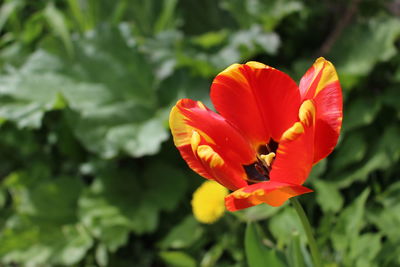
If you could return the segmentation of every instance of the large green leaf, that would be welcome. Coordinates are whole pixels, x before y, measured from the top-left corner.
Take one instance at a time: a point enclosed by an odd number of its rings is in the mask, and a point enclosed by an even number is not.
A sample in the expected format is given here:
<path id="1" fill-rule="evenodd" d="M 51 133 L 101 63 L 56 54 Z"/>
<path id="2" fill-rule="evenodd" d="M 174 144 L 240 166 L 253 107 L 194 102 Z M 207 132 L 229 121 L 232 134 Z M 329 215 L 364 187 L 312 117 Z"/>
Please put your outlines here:
<path id="1" fill-rule="evenodd" d="M 289 244 L 286 255 L 290 267 L 305 267 L 306 263 L 304 262 L 309 262 L 311 261 L 310 256 L 305 248 L 301 247 L 303 246 L 301 242 L 300 237 L 298 233 L 293 233 L 290 244 Z"/>
<path id="2" fill-rule="evenodd" d="M 28 218 L 20 216 L 15 216 L 8 219 L 8 227 L 3 230 L 0 238 L 2 245 L 0 249 L 0 256 L 2 263 L 9 264 L 17 262 L 29 265 L 42 265 L 46 264 L 63 265 L 69 265 L 74 264 L 82 260 L 94 242 L 91 237 L 82 224 L 65 224 L 63 225 L 38 223 L 37 221 L 33 221 Z"/>
<path id="3" fill-rule="evenodd" d="M 264 220 L 271 217 L 275 214 L 280 211 L 281 207 L 274 207 L 267 205 L 257 205 L 243 210 L 241 211 L 235 212 L 232 214 L 236 216 L 240 219 L 245 222 L 251 222 Z"/>
<path id="4" fill-rule="evenodd" d="M 279 246 L 283 246 L 289 244 L 292 237 L 293 233 L 299 233 L 301 240 L 305 240 L 305 233 L 302 227 L 301 221 L 293 208 L 287 205 L 281 212 L 273 216 L 269 221 L 269 227 L 272 234 L 277 240 Z"/>
<path id="5" fill-rule="evenodd" d="M 312 183 L 315 187 L 316 194 L 316 198 L 318 202 L 322 209 L 325 213 L 330 212 L 338 212 L 342 208 L 344 201 L 343 197 L 334 183 L 330 183 L 329 181 L 325 181 L 321 179 L 322 180 L 317 180 Z"/>
<path id="6" fill-rule="evenodd" d="M 368 216 L 369 220 L 373 222 L 379 229 L 381 233 L 385 234 L 388 239 L 394 242 L 400 242 L 400 234 L 397 230 L 397 226 L 400 222 L 400 182 L 395 182 L 385 191 L 377 196 L 377 200 L 380 205 L 373 209 L 369 210 Z"/>
<path id="7" fill-rule="evenodd" d="M 345 136 L 343 140 L 334 151 L 334 157 L 331 158 L 331 163 L 333 167 L 333 171 L 337 172 L 346 168 L 350 166 L 355 163 L 359 162 L 363 159 L 367 152 L 368 145 L 364 138 L 364 134 L 360 131 L 353 131 Z"/>
<path id="8" fill-rule="evenodd" d="M 43 168 L 34 167 L 28 172 L 13 173 L 7 177 L 3 186 L 10 192 L 14 206 L 14 214 L 7 219 L 5 227 L 0 231 L 0 241 L 2 245 L 0 249 L 0 258 L 3 263 L 9 263 L 16 262 L 35 265 L 54 264 L 70 265 L 79 262 L 86 254 L 93 244 L 93 240 L 84 226 L 77 221 L 76 210 L 78 199 L 82 186 L 80 181 L 72 177 L 59 177 L 53 180 L 47 177 Z"/>
<path id="9" fill-rule="evenodd" d="M 183 252 L 177 251 L 164 251 L 160 253 L 160 256 L 165 263 L 169 266 L 174 267 L 194 267 L 196 266 L 196 262 L 192 257 L 187 254 Z"/>
<path id="10" fill-rule="evenodd" d="M 365 96 L 363 95 L 354 100 L 349 102 L 346 109 L 344 111 L 343 131 L 346 132 L 362 126 L 369 125 L 373 122 L 381 106 L 379 99 L 374 98 L 369 95 Z"/>
<path id="11" fill-rule="evenodd" d="M 94 181 L 89 190 L 82 195 L 79 201 L 79 209 L 80 219 L 94 237 L 100 240 L 110 251 L 114 251 L 127 242 L 128 236 L 131 230 L 143 231 L 154 228 L 155 223 L 153 217 L 158 215 L 153 210 L 143 208 L 140 201 L 141 197 L 139 189 L 135 183 L 135 176 L 109 170 Z M 142 218 L 146 223 L 142 225 L 138 224 L 134 221 L 136 217 Z"/>
<path id="12" fill-rule="evenodd" d="M 353 24 L 345 30 L 341 37 L 334 46 L 330 54 L 330 58 L 334 61 L 340 76 L 342 85 L 345 89 L 354 86 L 361 77 L 365 77 L 374 67 L 379 62 L 386 61 L 393 57 L 396 53 L 395 43 L 400 34 L 400 19 L 396 17 L 382 16 L 378 16 L 368 20 L 364 20 Z"/>
<path id="13" fill-rule="evenodd" d="M 14 1 L 9 1 L 2 4 L 0 10 L 0 31 L 4 29 L 3 28 L 10 16 L 19 8 L 20 8 L 23 2 L 24 1 L 18 0 Z"/>
<path id="14" fill-rule="evenodd" d="M 303 2 L 295 0 L 260 1 L 262 0 L 249 1 L 245 1 L 235 0 L 233 1 L 223 1 L 223 7 L 229 11 L 243 28 L 248 28 L 253 24 L 257 22 L 261 24 L 265 30 L 273 30 L 280 22 L 282 20 L 289 15 L 301 11 L 303 8 Z"/>
<path id="15" fill-rule="evenodd" d="M 68 52 L 68 53 L 72 55 L 73 51 L 73 47 L 70 34 L 68 29 L 67 24 L 66 18 L 65 18 L 63 13 L 55 7 L 53 2 L 49 2 L 44 10 L 44 16 L 46 19 L 51 28 L 55 33 L 57 35 L 61 38 Z"/>
<path id="16" fill-rule="evenodd" d="M 355 264 L 353 266 L 359 267 L 368 266 L 380 266 L 375 263 L 375 259 L 377 255 L 381 248 L 381 235 L 379 234 L 368 233 L 362 235 L 358 238 L 353 240 L 348 256 Z"/>
<path id="17" fill-rule="evenodd" d="M 161 249 L 180 249 L 188 247 L 198 240 L 201 236 L 203 234 L 203 230 L 193 216 L 188 216 L 181 222 L 173 228 L 171 230 L 164 238 L 160 244 Z"/>
<path id="18" fill-rule="evenodd" d="M 260 231 L 255 223 L 248 223 L 246 228 L 245 235 L 245 249 L 247 262 L 250 267 L 277 266 L 275 267 L 286 266 L 283 262 L 279 257 L 276 250 L 271 248 L 267 248 L 262 242 L 263 237 Z"/>
<path id="19" fill-rule="evenodd" d="M 15 121 L 19 127 L 40 128 L 44 112 L 55 109 L 64 109 L 67 104 L 70 109 L 65 111 L 68 116 L 71 127 L 77 136 L 87 149 L 107 158 L 114 157 L 122 152 L 135 157 L 140 157 L 144 155 L 155 154 L 160 148 L 160 144 L 168 138 L 167 129 L 163 126 L 167 118 L 167 111 L 157 107 L 155 90 L 157 85 L 149 65 L 143 55 L 139 52 L 137 47 L 130 46 L 121 32 L 114 28 L 104 27 L 93 33 L 74 42 L 76 51 L 75 56 L 76 60 L 71 60 L 60 52 L 59 56 L 40 50 L 31 55 L 22 67 L 0 77 L 0 117 L 7 120 Z"/>
<path id="20" fill-rule="evenodd" d="M 170 166 L 160 163 L 154 163 L 146 167 L 144 173 L 139 176 L 134 174 L 134 170 L 128 171 L 119 171 L 115 166 L 109 165 L 104 166 L 97 170 L 100 174 L 90 187 L 80 199 L 79 203 L 80 217 L 82 221 L 94 236 L 100 240 L 107 246 L 109 250 L 113 251 L 127 242 L 128 235 L 131 231 L 137 234 L 149 233 L 154 231 L 159 223 L 159 215 L 161 211 L 170 211 L 175 208 L 183 196 L 186 187 L 185 178 L 181 172 Z"/>
<path id="21" fill-rule="evenodd" d="M 339 215 L 338 221 L 333 230 L 331 236 L 335 250 L 342 254 L 342 256 L 346 257 L 346 251 L 352 244 L 352 242 L 358 242 L 359 234 L 365 224 L 365 204 L 368 197 L 370 193 L 370 189 L 365 189 L 361 195 L 349 206 Z"/>
<path id="22" fill-rule="evenodd" d="M 362 161 L 341 172 L 336 172 L 329 174 L 336 186 L 343 188 L 348 186 L 357 181 L 365 181 L 373 173 L 377 171 L 383 171 L 395 165 L 400 156 L 400 148 L 397 141 L 395 141 L 400 131 L 399 127 L 392 125 L 388 125 L 382 134 L 381 138 L 379 138 L 379 142 L 371 144 L 369 152 Z M 357 155 L 358 151 L 354 154 Z"/>
<path id="23" fill-rule="evenodd" d="M 178 57 L 178 64 L 182 66 L 188 67 L 201 76 L 208 77 L 216 74 L 231 64 L 237 63 L 254 56 L 259 52 L 264 52 L 272 55 L 276 54 L 281 43 L 280 40 L 279 35 L 273 32 L 264 32 L 262 28 L 258 25 L 252 25 L 251 27 L 233 32 L 226 38 L 222 38 L 224 40 L 215 52 L 212 52 L 196 49 L 196 47 L 188 46 L 185 50 L 181 51 Z M 195 43 L 199 42 L 199 38 L 194 38 Z"/>

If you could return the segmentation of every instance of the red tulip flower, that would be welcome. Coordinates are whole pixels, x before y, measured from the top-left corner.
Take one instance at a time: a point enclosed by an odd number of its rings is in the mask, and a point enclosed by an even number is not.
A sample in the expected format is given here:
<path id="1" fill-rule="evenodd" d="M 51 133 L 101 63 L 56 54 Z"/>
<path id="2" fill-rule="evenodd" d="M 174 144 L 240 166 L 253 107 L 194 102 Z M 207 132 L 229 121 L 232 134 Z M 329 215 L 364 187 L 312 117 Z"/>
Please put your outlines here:
<path id="1" fill-rule="evenodd" d="M 323 58 L 319 58 L 301 79 L 299 87 L 287 74 L 258 62 L 232 65 L 216 76 L 211 87 L 211 99 L 218 113 L 211 110 L 200 102 L 187 99 L 180 99 L 170 113 L 170 125 L 175 144 L 190 168 L 205 178 L 214 180 L 232 191 L 225 199 L 225 204 L 228 210 L 235 211 L 263 203 L 273 206 L 279 206 L 292 197 L 313 191 L 303 185 L 309 174 L 313 165 L 330 154 L 337 142 L 342 122 L 342 96 L 340 84 L 334 66 Z"/>

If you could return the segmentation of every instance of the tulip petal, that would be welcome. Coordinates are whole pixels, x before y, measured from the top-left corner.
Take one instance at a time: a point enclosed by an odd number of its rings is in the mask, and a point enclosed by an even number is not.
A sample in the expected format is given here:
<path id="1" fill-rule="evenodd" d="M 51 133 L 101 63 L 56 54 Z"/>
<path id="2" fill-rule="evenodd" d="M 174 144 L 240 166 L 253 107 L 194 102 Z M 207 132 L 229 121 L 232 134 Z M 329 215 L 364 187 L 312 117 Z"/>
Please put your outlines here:
<path id="1" fill-rule="evenodd" d="M 231 190 L 235 190 L 244 186 L 247 186 L 246 177 L 245 171 L 241 165 L 228 160 L 225 161 L 211 146 L 207 145 L 200 145 L 194 153 L 195 157 L 201 162 L 204 168 L 212 177 L 212 179 L 216 181 L 227 188 Z"/>
<path id="2" fill-rule="evenodd" d="M 299 88 L 300 90 L 302 100 L 313 99 L 317 109 L 315 133 L 315 146 L 313 163 L 316 163 L 330 154 L 337 143 L 342 123 L 342 94 L 340 85 L 336 71 L 332 63 L 323 58 L 319 58 L 301 79 Z"/>
<path id="3" fill-rule="evenodd" d="M 297 112 L 300 105 L 300 94 L 297 86 L 291 78 L 282 72 L 258 62 L 249 62 L 246 64 L 234 64 L 223 71 L 215 78 L 211 87 L 211 99 L 216 109 L 221 115 L 238 128 L 247 139 L 252 143 L 255 149 L 262 144 L 268 143 L 270 136 L 278 142 L 283 132 L 293 124 L 297 119 Z"/>
<path id="4" fill-rule="evenodd" d="M 271 169 L 270 176 L 271 181 L 282 182 L 294 184 L 303 184 L 312 168 L 314 155 L 314 136 L 316 109 L 312 100 L 305 100 L 302 104 L 299 110 L 299 115 L 300 121 L 295 123 L 283 134 L 276 153 L 276 157 Z"/>
<path id="5" fill-rule="evenodd" d="M 251 147 L 247 140 L 232 126 L 222 117 L 204 106 L 201 102 L 188 99 L 182 99 L 175 105 L 171 111 L 169 121 L 175 144 L 184 159 L 193 170 L 202 176 L 206 178 L 215 180 L 230 189 L 233 190 L 247 185 L 245 172 L 242 166 L 254 162 L 256 153 Z"/>
<path id="6" fill-rule="evenodd" d="M 225 205 L 228 211 L 235 211 L 243 209 L 263 203 L 273 206 L 281 206 L 286 201 L 290 198 L 299 195 L 307 193 L 312 192 L 312 190 L 308 188 L 299 185 L 277 182 L 271 181 L 267 181 L 254 184 L 240 189 L 232 193 L 225 198 Z"/>

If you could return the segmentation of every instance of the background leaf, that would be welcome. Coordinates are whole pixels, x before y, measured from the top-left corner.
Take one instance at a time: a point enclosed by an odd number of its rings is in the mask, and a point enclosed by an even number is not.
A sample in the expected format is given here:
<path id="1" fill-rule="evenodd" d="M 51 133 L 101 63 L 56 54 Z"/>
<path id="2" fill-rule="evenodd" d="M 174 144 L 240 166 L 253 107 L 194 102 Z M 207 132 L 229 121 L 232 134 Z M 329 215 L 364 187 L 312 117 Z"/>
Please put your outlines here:
<path id="1" fill-rule="evenodd" d="M 246 228 L 245 237 L 245 246 L 247 262 L 249 266 L 254 267 L 259 267 L 268 265 L 275 266 L 285 266 L 283 262 L 279 258 L 276 251 L 272 249 L 268 249 L 267 247 L 262 244 L 262 235 L 257 228 L 256 224 L 252 223 L 248 223 Z"/>

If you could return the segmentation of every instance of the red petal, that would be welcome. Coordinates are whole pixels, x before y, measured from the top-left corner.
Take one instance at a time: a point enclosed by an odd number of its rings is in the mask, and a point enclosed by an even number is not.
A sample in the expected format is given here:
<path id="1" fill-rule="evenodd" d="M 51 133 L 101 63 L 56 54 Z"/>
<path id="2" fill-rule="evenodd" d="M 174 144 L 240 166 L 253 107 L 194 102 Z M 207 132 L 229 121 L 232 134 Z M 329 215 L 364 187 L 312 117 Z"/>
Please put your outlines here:
<path id="1" fill-rule="evenodd" d="M 232 162 L 225 160 L 208 145 L 199 146 L 195 155 L 199 161 L 203 164 L 204 168 L 213 176 L 213 179 L 222 185 L 231 190 L 236 190 L 243 187 L 248 185 L 246 181 L 246 175 L 242 165 Z"/>
<path id="2" fill-rule="evenodd" d="M 316 120 L 314 157 L 313 162 L 315 163 L 329 155 L 332 151 L 336 144 L 339 136 L 342 122 L 342 92 L 336 71 L 333 64 L 323 58 L 319 58 L 301 79 L 300 85 L 300 89 L 302 100 L 313 99 L 317 110 Z"/>
<path id="3" fill-rule="evenodd" d="M 209 168 L 206 168 L 203 164 L 198 158 L 196 154 L 194 154 L 190 144 L 189 145 L 185 145 L 178 147 L 177 147 L 182 157 L 187 163 L 189 167 L 203 177 L 207 179 L 215 180 L 214 175 L 210 172 Z"/>
<path id="4" fill-rule="evenodd" d="M 283 134 L 276 153 L 276 157 L 273 163 L 271 172 L 270 173 L 270 177 L 271 181 L 284 182 L 294 184 L 303 184 L 312 168 L 314 153 L 314 127 L 316 111 L 315 106 L 311 99 L 304 102 L 299 110 L 299 114 L 300 122 L 297 122 Z"/>
<path id="5" fill-rule="evenodd" d="M 225 203 L 227 210 L 231 211 L 235 211 L 243 209 L 263 203 L 273 206 L 281 206 L 287 200 L 292 197 L 303 194 L 308 193 L 313 191 L 309 189 L 300 185 L 296 185 L 271 181 L 267 181 L 251 185 L 240 189 L 232 193 L 225 198 Z"/>
<path id="6" fill-rule="evenodd" d="M 181 99 L 173 108 L 170 115 L 170 125 L 175 144 L 183 157 L 192 169 L 204 177 L 209 179 L 213 179 L 233 190 L 247 185 L 245 172 L 242 166 L 254 162 L 255 158 L 255 152 L 243 136 L 222 117 L 204 106 L 201 102 L 197 102 L 189 99 Z"/>
<path id="7" fill-rule="evenodd" d="M 214 80 L 211 89 L 211 98 L 214 105 L 218 112 L 230 122 L 236 126 L 248 140 L 250 140 L 255 149 L 258 145 L 267 143 L 271 137 L 278 142 L 283 132 L 293 124 L 297 119 L 297 114 L 300 103 L 300 97 L 298 88 L 294 81 L 284 73 L 260 63 L 256 62 L 249 62 L 243 65 L 235 64 L 229 67 L 218 75 Z"/>

